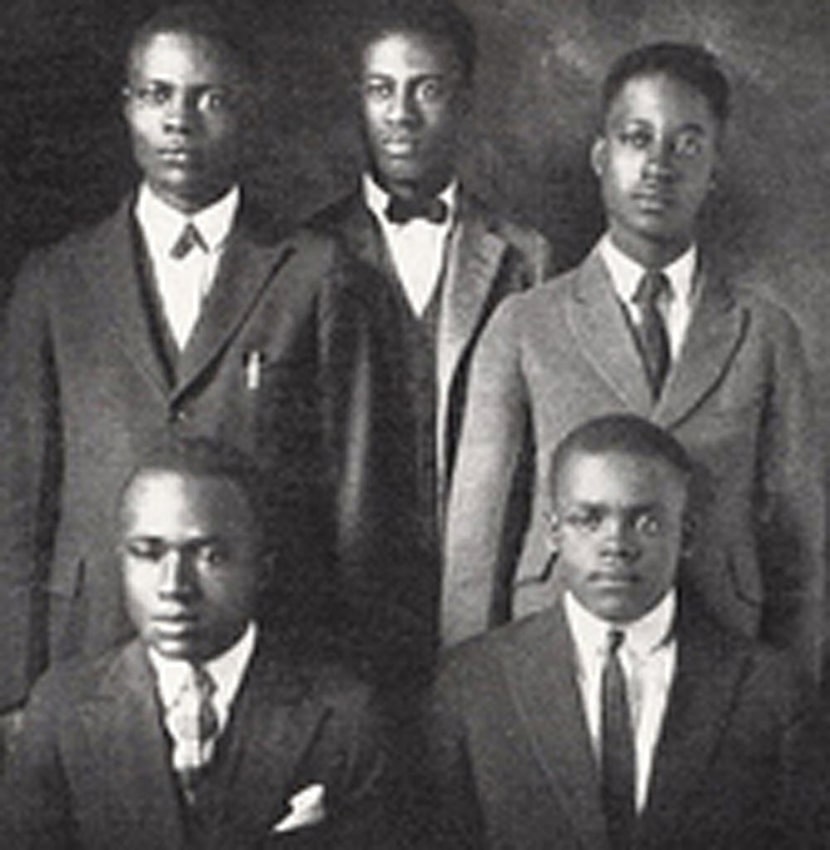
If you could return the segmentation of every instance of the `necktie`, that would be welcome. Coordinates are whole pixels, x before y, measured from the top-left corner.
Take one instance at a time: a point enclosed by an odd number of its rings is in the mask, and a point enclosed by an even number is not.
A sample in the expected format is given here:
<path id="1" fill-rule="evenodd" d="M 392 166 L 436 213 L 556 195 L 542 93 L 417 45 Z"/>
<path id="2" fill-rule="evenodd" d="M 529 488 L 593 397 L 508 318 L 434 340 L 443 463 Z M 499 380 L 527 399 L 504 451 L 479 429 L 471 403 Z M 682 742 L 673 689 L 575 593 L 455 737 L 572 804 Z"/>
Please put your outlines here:
<path id="1" fill-rule="evenodd" d="M 212 696 L 217 686 L 208 672 L 200 665 L 191 665 L 182 688 L 177 698 L 167 711 L 167 724 L 174 740 L 173 766 L 188 802 L 193 803 L 200 773 L 209 762 L 219 729 L 218 717 L 212 703 Z"/>
<path id="2" fill-rule="evenodd" d="M 204 253 L 208 253 L 208 247 L 201 233 L 192 222 L 188 222 L 185 226 L 182 232 L 170 250 L 170 254 L 172 258 L 180 260 L 186 257 L 194 247 L 199 247 Z"/>
<path id="3" fill-rule="evenodd" d="M 619 650 L 625 638 L 624 632 L 618 629 L 610 629 L 608 637 L 608 650 L 601 683 L 602 714 L 601 721 L 601 797 L 606 819 L 609 842 L 612 850 L 628 850 L 632 845 L 633 828 L 636 814 L 635 801 L 635 751 L 625 676 L 619 656 Z"/>
<path id="4" fill-rule="evenodd" d="M 446 221 L 449 211 L 446 203 L 439 198 L 415 198 L 409 199 L 391 196 L 385 212 L 387 218 L 391 223 L 404 224 L 416 219 L 423 219 L 434 224 L 440 224 Z"/>
<path id="5" fill-rule="evenodd" d="M 667 276 L 659 271 L 648 270 L 643 276 L 632 301 L 640 307 L 641 322 L 634 326 L 638 344 L 650 382 L 654 398 L 659 397 L 670 363 L 670 346 L 664 320 L 657 304 L 658 297 L 669 290 L 670 285 Z"/>

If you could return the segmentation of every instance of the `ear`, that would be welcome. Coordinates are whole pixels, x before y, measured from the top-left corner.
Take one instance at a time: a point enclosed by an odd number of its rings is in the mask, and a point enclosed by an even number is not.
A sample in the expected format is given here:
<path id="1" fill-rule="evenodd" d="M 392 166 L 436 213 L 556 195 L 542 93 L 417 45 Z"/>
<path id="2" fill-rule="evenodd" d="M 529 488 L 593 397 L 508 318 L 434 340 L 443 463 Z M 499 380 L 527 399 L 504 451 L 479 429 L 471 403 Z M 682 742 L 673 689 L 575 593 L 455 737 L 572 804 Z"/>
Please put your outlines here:
<path id="1" fill-rule="evenodd" d="M 557 512 L 552 511 L 547 526 L 547 531 L 546 538 L 551 555 L 558 555 L 561 544 L 561 521 Z"/>
<path id="2" fill-rule="evenodd" d="M 696 530 L 696 525 L 692 517 L 687 515 L 683 519 L 681 529 L 680 556 L 682 560 L 688 560 L 691 556 L 694 546 L 694 541 Z"/>
<path id="3" fill-rule="evenodd" d="M 606 138 L 602 136 L 598 136 L 593 142 L 590 153 L 590 160 L 592 169 L 597 177 L 601 179 L 607 164 L 607 142 Z"/>

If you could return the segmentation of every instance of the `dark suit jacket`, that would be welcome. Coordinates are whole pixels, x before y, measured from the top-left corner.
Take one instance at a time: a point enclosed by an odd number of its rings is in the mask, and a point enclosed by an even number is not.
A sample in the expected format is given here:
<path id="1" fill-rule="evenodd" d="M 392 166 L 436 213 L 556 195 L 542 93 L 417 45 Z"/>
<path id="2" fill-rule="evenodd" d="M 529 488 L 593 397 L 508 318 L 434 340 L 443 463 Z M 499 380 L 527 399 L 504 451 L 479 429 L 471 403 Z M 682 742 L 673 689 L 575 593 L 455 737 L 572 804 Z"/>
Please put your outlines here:
<path id="1" fill-rule="evenodd" d="M 227 728 L 219 739 L 207 787 L 198 804 L 202 826 L 197 847 L 223 850 L 266 847 L 351 848 L 393 848 L 383 803 L 389 774 L 383 725 L 366 688 L 339 667 L 305 658 L 279 641 L 263 635 L 236 698 Z M 36 686 L 26 710 L 24 728 L 7 776 L 15 843 L 4 845 L 35 850 L 66 848 L 137 850 L 175 850 L 189 845 L 183 806 L 172 769 L 170 746 L 156 698 L 154 675 L 141 642 L 135 640 L 94 660 L 74 660 L 51 669 Z M 269 833 L 289 812 L 288 802 L 297 792 L 315 783 L 324 785 L 324 823 L 277 836 Z"/>
<path id="2" fill-rule="evenodd" d="M 415 486 L 415 431 L 401 383 L 401 316 L 392 284 L 398 280 L 379 225 L 358 192 L 322 211 L 309 223 L 311 228 L 337 239 L 350 255 L 373 273 L 371 348 L 364 364 L 362 407 L 350 410 L 352 417 L 362 417 L 363 438 L 338 453 L 346 465 L 338 478 L 342 503 L 351 509 L 339 511 L 337 551 L 351 597 L 360 608 L 370 599 L 376 611 L 388 605 L 391 619 L 409 623 L 417 630 L 419 620 L 434 635 L 440 565 L 439 540 L 423 540 L 412 517 Z M 503 297 L 542 281 L 550 263 L 548 243 L 537 232 L 511 224 L 462 192 L 456 226 L 453 231 L 442 286 L 436 345 L 436 457 L 439 512 L 445 497 L 466 402 L 469 362 L 486 320 Z M 348 431 L 353 435 L 360 429 L 353 425 Z"/>
<path id="3" fill-rule="evenodd" d="M 604 850 L 608 847 L 600 801 L 598 776 L 575 674 L 574 649 L 562 607 L 553 608 L 466 643 L 450 653 L 437 682 L 429 732 L 435 797 L 430 800 L 437 817 L 435 846 L 508 850 Z M 652 767 L 648 801 L 639 818 L 635 850 L 756 850 L 788 846 L 783 801 L 790 799 L 786 786 L 795 780 L 806 722 L 783 656 L 726 633 L 708 619 L 693 612 L 679 624 L 677 669 Z"/>
<path id="4" fill-rule="evenodd" d="M 481 340 L 473 367 L 467 417 L 459 451 L 449 509 L 443 615 L 444 635 L 451 641 L 484 629 L 486 624 L 549 606 L 559 592 L 558 572 L 549 568 L 545 529 L 550 510 L 546 469 L 552 450 L 570 430 L 590 418 L 612 412 L 633 412 L 666 428 L 684 444 L 698 467 L 693 509 L 700 533 L 695 540 L 699 555 L 684 577 L 712 614 L 726 626 L 795 651 L 802 667 L 815 673 L 822 633 L 825 529 L 821 455 L 814 425 L 806 364 L 797 329 L 788 314 L 757 293 L 732 290 L 711 266 L 704 265 L 696 280 L 699 295 L 682 350 L 655 404 L 637 350 L 602 258 L 596 249 L 579 267 L 541 287 L 504 301 Z M 533 499 L 530 521 L 523 526 L 511 521 L 511 498 Z M 535 485 L 524 482 L 517 475 L 523 451 L 533 454 Z"/>
<path id="5" fill-rule="evenodd" d="M 121 606 L 111 526 L 118 489 L 142 450 L 166 433 L 205 435 L 234 444 L 252 455 L 267 472 L 272 512 L 268 526 L 283 564 L 279 594 L 295 604 L 318 596 L 311 551 L 326 540 L 328 478 L 325 415 L 346 406 L 352 373 L 352 342 L 362 326 L 348 311 L 361 307 L 330 240 L 304 233 L 281 240 L 267 221 L 244 208 L 233 230 L 212 289 L 174 376 L 166 367 L 147 305 L 148 286 L 138 273 L 143 253 L 127 200 L 111 218 L 32 257 L 18 278 L 0 347 L 0 541 L 0 707 L 20 702 L 46 661 L 78 651 L 97 653 L 129 634 Z M 250 352 L 259 352 L 262 365 L 258 388 L 249 385 L 245 365 Z"/>

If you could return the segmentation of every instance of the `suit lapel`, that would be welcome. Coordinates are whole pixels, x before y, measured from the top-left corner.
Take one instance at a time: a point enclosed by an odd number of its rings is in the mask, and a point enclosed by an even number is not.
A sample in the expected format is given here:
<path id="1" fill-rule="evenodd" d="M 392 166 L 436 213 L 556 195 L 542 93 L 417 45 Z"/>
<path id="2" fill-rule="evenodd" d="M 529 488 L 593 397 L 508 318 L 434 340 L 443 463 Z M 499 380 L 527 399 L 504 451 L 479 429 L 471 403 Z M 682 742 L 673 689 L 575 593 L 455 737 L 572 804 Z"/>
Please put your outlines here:
<path id="1" fill-rule="evenodd" d="M 132 834 L 140 837 L 135 846 L 177 848 L 185 845 L 177 792 L 169 760 L 170 756 L 155 697 L 155 681 L 142 647 L 136 640 L 118 654 L 103 678 L 96 697 L 79 708 L 82 723 L 87 730 L 92 759 L 96 762 L 103 788 L 118 790 L 107 792 L 107 799 L 117 798 L 123 805 L 114 813 L 119 827 L 112 834 Z M 124 829 L 124 822 L 133 824 L 129 831 Z"/>
<path id="2" fill-rule="evenodd" d="M 653 764 L 648 802 L 640 822 L 640 830 L 643 846 L 660 846 L 660 836 L 676 834 L 678 826 L 684 819 L 684 809 L 691 793 L 698 784 L 706 781 L 706 771 L 725 727 L 741 674 L 742 662 L 739 656 L 725 654 L 716 640 L 708 637 L 704 627 L 682 624 L 678 648 L 678 666 Z"/>
<path id="3" fill-rule="evenodd" d="M 655 413 L 656 420 L 665 427 L 671 427 L 695 408 L 716 384 L 726 369 L 743 335 L 744 327 L 744 314 L 723 282 L 719 279 L 706 273 L 705 268 L 697 277 L 695 285 L 700 294 L 699 302 L 694 309 L 684 345 L 677 362 L 670 372 Z"/>
<path id="4" fill-rule="evenodd" d="M 526 633 L 528 640 L 522 643 L 523 647 L 532 646 L 534 651 L 522 651 L 517 646 L 505 660 L 504 668 L 519 715 L 529 734 L 534 752 L 560 802 L 562 811 L 570 816 L 574 833 L 580 836 L 585 847 L 600 850 L 608 846 L 604 817 L 600 806 L 598 777 L 575 675 L 574 649 L 561 605 L 556 605 L 552 610 L 539 616 Z"/>
<path id="5" fill-rule="evenodd" d="M 252 841 L 264 839 L 271 828 L 289 813 L 288 800 L 298 789 L 293 786 L 304 755 L 311 745 L 324 716 L 326 708 L 305 698 L 308 686 L 296 673 L 282 646 L 271 643 L 260 646 L 237 701 L 229 729 L 230 737 L 224 760 L 224 773 L 218 777 L 216 809 L 222 813 L 217 819 L 216 847 L 236 846 L 242 836 L 250 836 Z"/>
<path id="6" fill-rule="evenodd" d="M 577 340 L 578 346 L 599 374 L 631 411 L 649 417 L 654 405 L 651 389 L 634 338 L 625 318 L 622 305 L 618 302 L 610 275 L 596 247 L 578 270 L 566 308 L 568 322 Z"/>
<path id="7" fill-rule="evenodd" d="M 153 385 L 166 396 L 169 386 L 164 361 L 155 343 L 146 301 L 142 294 L 138 258 L 136 254 L 139 236 L 132 221 L 131 205 L 133 199 L 130 195 L 113 216 L 102 223 L 87 245 L 78 254 L 78 264 L 96 303 L 99 315 L 107 317 L 112 339 L 123 349 L 129 358 Z"/>
<path id="8" fill-rule="evenodd" d="M 180 357 L 175 395 L 179 396 L 202 375 L 222 352 L 252 309 L 277 268 L 286 261 L 292 252 L 291 246 L 285 242 L 277 245 L 269 241 L 259 241 L 245 217 L 234 227 L 215 279 L 192 334 Z"/>
<path id="9" fill-rule="evenodd" d="M 437 455 L 439 467 L 439 480 L 443 480 L 446 451 L 446 422 L 452 385 L 457 367 L 479 324 L 506 247 L 504 239 L 491 230 L 481 210 L 472 202 L 462 199 L 457 225 L 450 238 L 442 290 L 436 350 L 437 378 Z"/>

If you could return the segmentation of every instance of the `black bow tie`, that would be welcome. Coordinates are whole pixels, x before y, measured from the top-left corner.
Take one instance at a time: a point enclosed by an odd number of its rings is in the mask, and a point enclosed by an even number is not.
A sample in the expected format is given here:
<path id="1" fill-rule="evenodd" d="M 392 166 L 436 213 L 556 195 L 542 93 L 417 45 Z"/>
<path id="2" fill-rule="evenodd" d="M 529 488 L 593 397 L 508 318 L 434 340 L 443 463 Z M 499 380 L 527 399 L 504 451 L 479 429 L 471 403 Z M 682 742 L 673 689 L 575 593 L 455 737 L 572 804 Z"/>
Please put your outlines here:
<path id="1" fill-rule="evenodd" d="M 446 222 L 449 212 L 447 204 L 441 198 L 419 198 L 407 199 L 394 196 L 389 200 L 385 213 L 389 222 L 396 224 L 404 224 L 416 219 L 424 219 L 433 224 L 440 224 Z"/>

